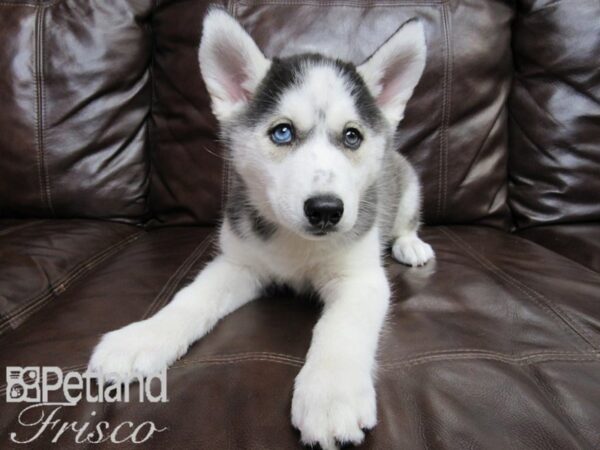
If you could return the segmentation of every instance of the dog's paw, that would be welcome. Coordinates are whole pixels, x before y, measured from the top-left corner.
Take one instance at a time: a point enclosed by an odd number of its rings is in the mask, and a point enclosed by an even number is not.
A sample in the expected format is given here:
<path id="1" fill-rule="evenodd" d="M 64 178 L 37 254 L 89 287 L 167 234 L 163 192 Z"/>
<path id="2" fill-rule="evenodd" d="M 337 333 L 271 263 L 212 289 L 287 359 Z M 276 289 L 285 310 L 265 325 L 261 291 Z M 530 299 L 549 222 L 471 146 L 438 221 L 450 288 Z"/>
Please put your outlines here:
<path id="1" fill-rule="evenodd" d="M 175 339 L 176 330 L 169 330 L 150 320 L 133 323 L 118 330 L 105 334 L 94 350 L 88 366 L 88 371 L 101 377 L 108 382 L 129 382 L 135 378 L 155 375 L 165 369 L 186 352 L 188 346 Z"/>
<path id="2" fill-rule="evenodd" d="M 425 264 L 430 260 L 434 258 L 434 252 L 431 246 L 423 241 L 415 235 L 414 235 L 397 238 L 392 247 L 392 252 L 395 259 L 401 263 L 411 266 L 421 266 Z"/>
<path id="3" fill-rule="evenodd" d="M 292 404 L 292 424 L 301 432 L 301 440 L 303 444 L 312 446 L 319 444 L 323 450 L 332 450 L 337 449 L 339 445 L 349 444 L 358 445 L 364 440 L 364 431 L 373 428 L 376 424 L 376 398 L 371 376 L 367 373 L 361 373 L 332 369 L 331 366 L 321 368 L 305 365 L 296 379 Z"/>

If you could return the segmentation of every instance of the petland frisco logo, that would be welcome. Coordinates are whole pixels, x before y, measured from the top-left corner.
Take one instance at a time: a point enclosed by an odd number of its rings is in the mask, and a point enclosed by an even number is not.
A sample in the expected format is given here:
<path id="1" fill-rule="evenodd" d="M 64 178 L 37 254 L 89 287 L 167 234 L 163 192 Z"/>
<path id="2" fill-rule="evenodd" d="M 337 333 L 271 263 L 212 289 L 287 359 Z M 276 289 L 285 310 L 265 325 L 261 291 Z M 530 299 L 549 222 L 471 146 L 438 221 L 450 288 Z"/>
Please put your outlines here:
<path id="1" fill-rule="evenodd" d="M 77 444 L 111 442 L 116 444 L 123 443 L 143 443 L 151 439 L 153 435 L 168 430 L 156 426 L 153 422 L 147 421 L 137 424 L 127 420 L 113 427 L 109 422 L 96 420 L 96 411 L 92 411 L 88 420 L 81 422 L 71 422 L 58 419 L 61 409 L 74 406 L 83 400 L 90 403 L 110 403 L 135 401 L 155 403 L 168 402 L 166 387 L 166 369 L 156 376 L 145 379 L 138 377 L 131 381 L 137 381 L 137 392 L 130 392 L 132 384 L 115 382 L 107 384 L 105 379 L 95 374 L 74 372 L 63 372 L 59 367 L 37 366 L 26 367 L 8 366 L 6 370 L 6 403 L 30 403 L 18 414 L 18 423 L 32 432 L 24 433 L 11 432 L 9 437 L 13 443 L 26 444 L 36 441 L 45 433 L 50 435 L 50 443 L 57 443 L 71 437 Z M 49 401 L 49 397 L 54 395 L 62 397 L 65 401 L 55 402 Z"/>

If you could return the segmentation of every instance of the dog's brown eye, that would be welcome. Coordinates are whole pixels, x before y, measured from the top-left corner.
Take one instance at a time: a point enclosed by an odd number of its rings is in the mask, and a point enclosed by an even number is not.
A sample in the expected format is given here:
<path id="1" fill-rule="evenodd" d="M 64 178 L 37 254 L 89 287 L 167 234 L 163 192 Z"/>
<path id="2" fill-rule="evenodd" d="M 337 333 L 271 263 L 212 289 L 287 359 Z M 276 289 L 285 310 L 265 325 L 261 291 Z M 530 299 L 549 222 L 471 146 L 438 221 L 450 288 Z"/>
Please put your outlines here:
<path id="1" fill-rule="evenodd" d="M 344 132 L 344 145 L 348 148 L 354 150 L 358 148 L 362 142 L 362 136 L 358 130 L 354 128 L 347 128 Z"/>

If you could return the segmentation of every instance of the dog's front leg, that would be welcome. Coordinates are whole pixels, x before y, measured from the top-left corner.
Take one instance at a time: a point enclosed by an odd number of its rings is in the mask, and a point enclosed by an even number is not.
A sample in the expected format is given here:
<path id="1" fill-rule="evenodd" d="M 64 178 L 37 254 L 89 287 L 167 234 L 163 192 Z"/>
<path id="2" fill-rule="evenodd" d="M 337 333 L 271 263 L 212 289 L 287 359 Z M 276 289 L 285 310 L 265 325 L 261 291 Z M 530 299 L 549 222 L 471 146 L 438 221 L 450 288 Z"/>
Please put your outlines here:
<path id="1" fill-rule="evenodd" d="M 261 287 L 261 280 L 250 268 L 230 262 L 222 255 L 207 265 L 192 283 L 177 293 L 172 301 L 154 316 L 148 319 L 134 323 L 104 335 L 92 354 L 89 366 L 91 372 L 100 373 L 110 379 L 125 381 L 136 375 L 147 376 L 157 373 L 172 363 L 186 352 L 190 344 L 203 336 L 215 325 L 218 320 L 256 297 Z"/>
<path id="2" fill-rule="evenodd" d="M 335 442 L 359 444 L 364 438 L 363 430 L 373 428 L 376 423 L 376 402 L 374 386 L 375 355 L 380 332 L 388 306 L 390 294 L 389 283 L 381 267 L 350 274 L 341 279 L 333 280 L 320 290 L 325 305 L 322 317 L 313 330 L 313 339 L 305 364 L 296 379 L 292 404 L 292 424 L 300 430 L 303 443 L 311 445 L 319 443 L 323 449 L 337 448 Z"/>

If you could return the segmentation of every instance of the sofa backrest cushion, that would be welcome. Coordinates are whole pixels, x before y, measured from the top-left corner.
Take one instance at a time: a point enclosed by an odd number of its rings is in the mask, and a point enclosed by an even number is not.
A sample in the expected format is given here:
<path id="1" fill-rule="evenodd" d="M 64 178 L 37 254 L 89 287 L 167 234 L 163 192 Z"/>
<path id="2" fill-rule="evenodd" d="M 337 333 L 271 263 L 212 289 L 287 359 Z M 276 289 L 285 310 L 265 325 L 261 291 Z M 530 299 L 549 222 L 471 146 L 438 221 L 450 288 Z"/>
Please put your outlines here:
<path id="1" fill-rule="evenodd" d="M 510 204 L 518 227 L 523 228 L 543 224 L 596 221 L 600 220 L 600 2 L 596 0 L 563 1 L 519 0 L 519 16 L 514 25 L 515 78 L 510 101 L 510 170 Z"/>
<path id="2" fill-rule="evenodd" d="M 509 221 L 507 201 L 507 114 L 505 103 L 509 90 L 512 71 L 510 43 L 510 25 L 513 14 L 512 2 L 468 0 L 401 0 L 393 2 L 358 2 L 354 0 L 340 0 L 335 2 L 272 0 L 246 0 L 221 2 L 244 25 L 268 57 L 283 56 L 305 51 L 322 51 L 360 64 L 404 22 L 413 17 L 419 17 L 425 25 L 429 51 L 425 72 L 408 107 L 399 131 L 399 149 L 413 161 L 422 178 L 424 197 L 424 219 L 429 223 L 480 223 L 506 227 Z M 225 155 L 216 141 L 217 130 L 197 64 L 197 50 L 201 33 L 200 26 L 207 2 L 196 0 L 164 0 L 159 3 L 152 25 L 155 38 L 155 55 L 153 68 L 155 96 L 152 111 L 152 178 L 151 197 L 155 215 L 160 223 L 210 223 L 216 221 L 225 196 L 228 169 L 223 170 Z"/>
<path id="3" fill-rule="evenodd" d="M 180 224 L 216 223 L 222 207 L 228 181 L 227 158 L 217 141 L 217 127 L 199 71 L 197 57 L 202 18 L 210 2 L 203 0 L 155 0 L 89 2 L 82 0 L 52 0 L 33 2 L 6 0 L 0 4 L 0 34 L 5 37 L 0 56 L 0 136 L 0 217 L 96 217 L 137 222 L 153 214 L 157 223 Z M 461 0 L 401 0 L 394 2 L 252 0 L 219 2 L 241 21 L 269 57 L 316 50 L 361 63 L 408 19 L 418 16 L 425 26 L 428 44 L 427 66 L 399 130 L 399 149 L 413 161 L 422 178 L 426 223 L 480 223 L 507 227 L 509 217 L 506 195 L 507 133 L 505 104 L 511 77 L 510 25 L 513 15 L 512 2 Z"/>
<path id="4" fill-rule="evenodd" d="M 146 217 L 149 171 L 147 122 L 151 100 L 150 67 L 152 39 L 148 23 L 154 0 L 90 2 L 86 0 L 60 0 L 29 2 L 5 0 L 0 3 L 0 125 L 0 217 L 95 217 L 137 222 Z"/>

